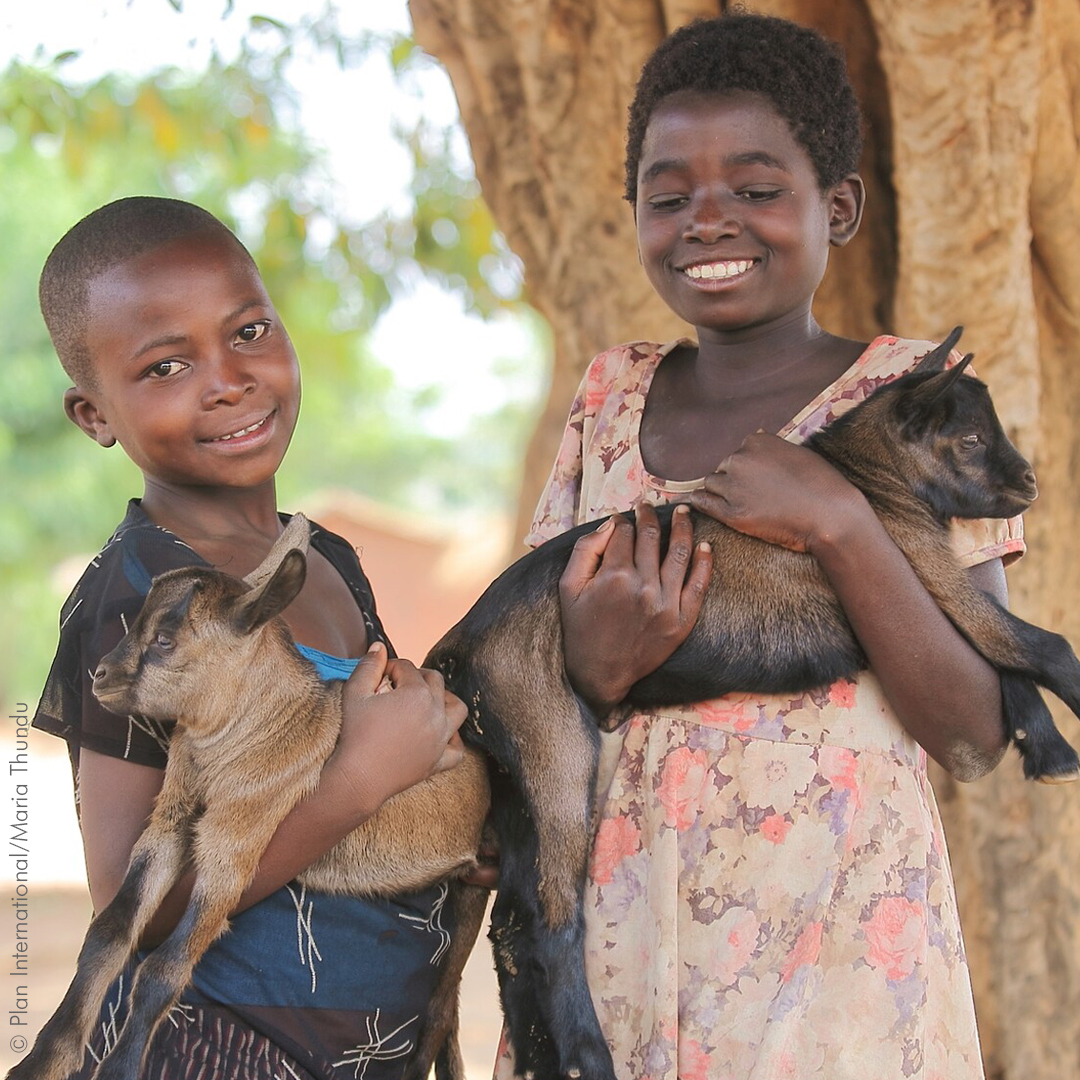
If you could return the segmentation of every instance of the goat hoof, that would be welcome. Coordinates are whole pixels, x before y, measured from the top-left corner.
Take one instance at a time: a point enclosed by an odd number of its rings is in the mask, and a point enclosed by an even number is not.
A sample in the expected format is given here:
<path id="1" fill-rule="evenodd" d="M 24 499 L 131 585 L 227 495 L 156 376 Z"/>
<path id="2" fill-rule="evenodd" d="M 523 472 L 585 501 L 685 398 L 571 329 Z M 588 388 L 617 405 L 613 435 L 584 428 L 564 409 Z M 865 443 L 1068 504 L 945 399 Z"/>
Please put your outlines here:
<path id="1" fill-rule="evenodd" d="M 1080 771 L 1073 771 L 1068 773 L 1046 774 L 1035 778 L 1041 783 L 1051 785 L 1070 783 L 1080 779 Z"/>

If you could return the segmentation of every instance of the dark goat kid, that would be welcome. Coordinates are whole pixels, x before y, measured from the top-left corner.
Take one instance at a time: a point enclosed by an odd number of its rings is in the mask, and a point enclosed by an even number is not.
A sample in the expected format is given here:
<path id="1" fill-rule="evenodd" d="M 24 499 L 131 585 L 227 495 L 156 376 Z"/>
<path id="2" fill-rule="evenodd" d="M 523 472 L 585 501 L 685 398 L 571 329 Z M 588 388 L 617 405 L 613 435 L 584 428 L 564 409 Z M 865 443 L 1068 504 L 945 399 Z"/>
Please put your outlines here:
<path id="1" fill-rule="evenodd" d="M 303 586 L 309 525 L 296 514 L 265 560 L 244 582 L 208 567 L 173 570 L 156 578 L 131 632 L 102 660 L 94 679 L 94 694 L 113 711 L 176 721 L 162 787 L 148 825 L 133 849 L 127 874 L 114 900 L 91 922 L 68 993 L 28 1054 L 7 1076 L 21 1080 L 63 1080 L 81 1065 L 89 1035 L 109 986 L 128 961 L 145 926 L 180 875 L 193 863 L 196 879 L 186 912 L 174 932 L 137 967 L 128 1021 L 94 1074 L 95 1080 L 132 1080 L 159 1023 L 187 984 L 197 961 L 222 931 L 278 825 L 295 804 L 318 785 L 323 764 L 336 745 L 341 722 L 342 682 L 325 682 L 295 647 L 280 613 Z M 457 1039 L 459 978 L 483 919 L 488 891 L 462 882 L 458 875 L 473 867 L 488 804 L 487 770 L 482 755 L 470 749 L 461 764 L 389 799 L 380 810 L 297 876 L 300 883 L 325 892 L 361 896 L 391 896 L 445 880 L 457 930 L 442 960 L 436 989 L 420 1027 L 406 1080 L 423 1080 L 434 1060 L 439 1080 L 465 1080 Z"/>
<path id="2" fill-rule="evenodd" d="M 592 521 L 552 540 L 509 567 L 430 653 L 424 664 L 442 670 L 450 687 L 471 706 L 463 734 L 492 757 L 493 818 L 501 852 L 500 886 L 492 914 L 492 938 L 503 1006 L 519 1074 L 541 1080 L 557 1077 L 614 1080 L 611 1060 L 584 979 L 582 899 L 588 857 L 598 738 L 596 720 L 570 686 L 564 669 L 558 583 L 577 538 L 599 525 Z M 808 444 L 862 490 L 929 592 L 973 647 L 1000 670 L 1008 736 L 1019 749 L 1027 776 L 1050 782 L 1076 778 L 1078 756 L 1059 734 L 1034 683 L 1044 685 L 1080 713 L 1080 666 L 1065 639 L 1021 621 L 971 585 L 949 549 L 949 518 L 1004 518 L 1024 511 L 1037 493 L 1032 469 L 1004 435 L 984 384 L 963 374 L 971 356 L 947 371 L 946 362 L 959 328 L 914 371 L 886 385 L 809 440 Z M 695 512 L 694 539 L 711 541 L 716 566 L 696 628 L 667 662 L 633 686 L 621 713 L 707 699 L 733 691 L 773 693 L 802 691 L 856 675 L 866 659 L 814 558 L 745 536 Z M 672 506 L 658 511 L 667 542 Z"/>

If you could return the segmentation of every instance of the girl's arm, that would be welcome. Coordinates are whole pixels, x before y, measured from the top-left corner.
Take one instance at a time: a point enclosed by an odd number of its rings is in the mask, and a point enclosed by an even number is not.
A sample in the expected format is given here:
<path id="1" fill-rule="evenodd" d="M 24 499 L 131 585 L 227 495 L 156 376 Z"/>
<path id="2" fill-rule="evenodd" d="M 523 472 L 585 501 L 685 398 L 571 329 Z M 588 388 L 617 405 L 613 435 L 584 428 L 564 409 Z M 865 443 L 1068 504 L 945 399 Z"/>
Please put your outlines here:
<path id="1" fill-rule="evenodd" d="M 465 704 L 445 690 L 439 673 L 415 668 L 408 660 L 387 661 L 385 647 L 378 643 L 369 651 L 345 685 L 345 718 L 337 747 L 324 766 L 317 790 L 295 806 L 282 822 L 261 859 L 255 876 L 233 913 L 242 911 L 284 885 L 373 813 L 393 795 L 460 761 L 463 750 L 458 730 L 466 715 Z M 162 771 L 83 749 L 79 764 L 80 814 L 89 885 L 95 911 L 100 912 L 116 894 L 125 875 L 132 848 L 145 827 L 164 776 Z M 174 887 L 145 932 L 141 945 L 149 948 L 161 942 L 177 924 L 190 896 L 194 876 L 189 873 Z M 385 672 L 392 686 L 390 693 L 374 694 Z"/>
<path id="2" fill-rule="evenodd" d="M 814 452 L 770 435 L 752 435 L 690 499 L 694 506 L 737 530 L 797 551 L 814 554 L 838 597 L 873 670 L 901 723 L 934 759 L 960 780 L 976 779 L 997 765 L 1006 747 L 998 673 L 954 628 L 918 579 L 861 492 Z M 999 562 L 976 570 L 975 583 L 1005 603 L 1004 575 Z"/>

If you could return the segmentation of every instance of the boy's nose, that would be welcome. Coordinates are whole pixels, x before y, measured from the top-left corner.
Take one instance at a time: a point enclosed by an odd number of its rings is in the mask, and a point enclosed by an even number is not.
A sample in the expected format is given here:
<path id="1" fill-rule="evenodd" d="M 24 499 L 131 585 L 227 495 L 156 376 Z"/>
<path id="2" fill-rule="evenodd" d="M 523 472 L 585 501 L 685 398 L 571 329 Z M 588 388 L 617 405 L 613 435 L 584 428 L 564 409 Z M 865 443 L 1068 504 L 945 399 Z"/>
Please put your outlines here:
<path id="1" fill-rule="evenodd" d="M 246 365 L 228 360 L 217 362 L 213 367 L 212 373 L 206 384 L 204 397 L 210 404 L 216 401 L 233 402 L 238 401 L 255 388 L 256 379 Z"/>

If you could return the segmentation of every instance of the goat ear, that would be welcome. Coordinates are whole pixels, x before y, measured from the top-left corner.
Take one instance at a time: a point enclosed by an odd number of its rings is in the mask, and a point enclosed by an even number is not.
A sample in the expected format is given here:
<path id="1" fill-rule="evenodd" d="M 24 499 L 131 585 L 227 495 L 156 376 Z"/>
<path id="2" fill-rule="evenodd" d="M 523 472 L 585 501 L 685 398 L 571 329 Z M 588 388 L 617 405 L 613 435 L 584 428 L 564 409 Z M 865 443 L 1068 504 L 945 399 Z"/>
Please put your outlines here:
<path id="1" fill-rule="evenodd" d="M 958 325 L 950 333 L 939 345 L 919 361 L 913 370 L 925 373 L 937 371 L 944 371 L 949 357 L 963 331 L 963 327 Z"/>
<path id="2" fill-rule="evenodd" d="M 269 578 L 263 583 L 251 589 L 238 598 L 233 614 L 233 624 L 240 633 L 251 633 L 282 612 L 300 592 L 306 576 L 306 555 L 298 549 L 293 549 L 285 553 Z"/>
<path id="3" fill-rule="evenodd" d="M 933 407 L 963 375 L 974 355 L 969 353 L 953 367 L 916 383 L 904 392 L 898 412 L 905 434 L 912 438 L 921 437 L 927 425 L 939 412 Z"/>
<path id="4" fill-rule="evenodd" d="M 269 580 L 287 553 L 295 549 L 306 555 L 309 548 L 310 534 L 310 522 L 303 514 L 297 513 L 292 516 L 260 565 L 243 579 L 245 583 L 255 590 Z"/>

